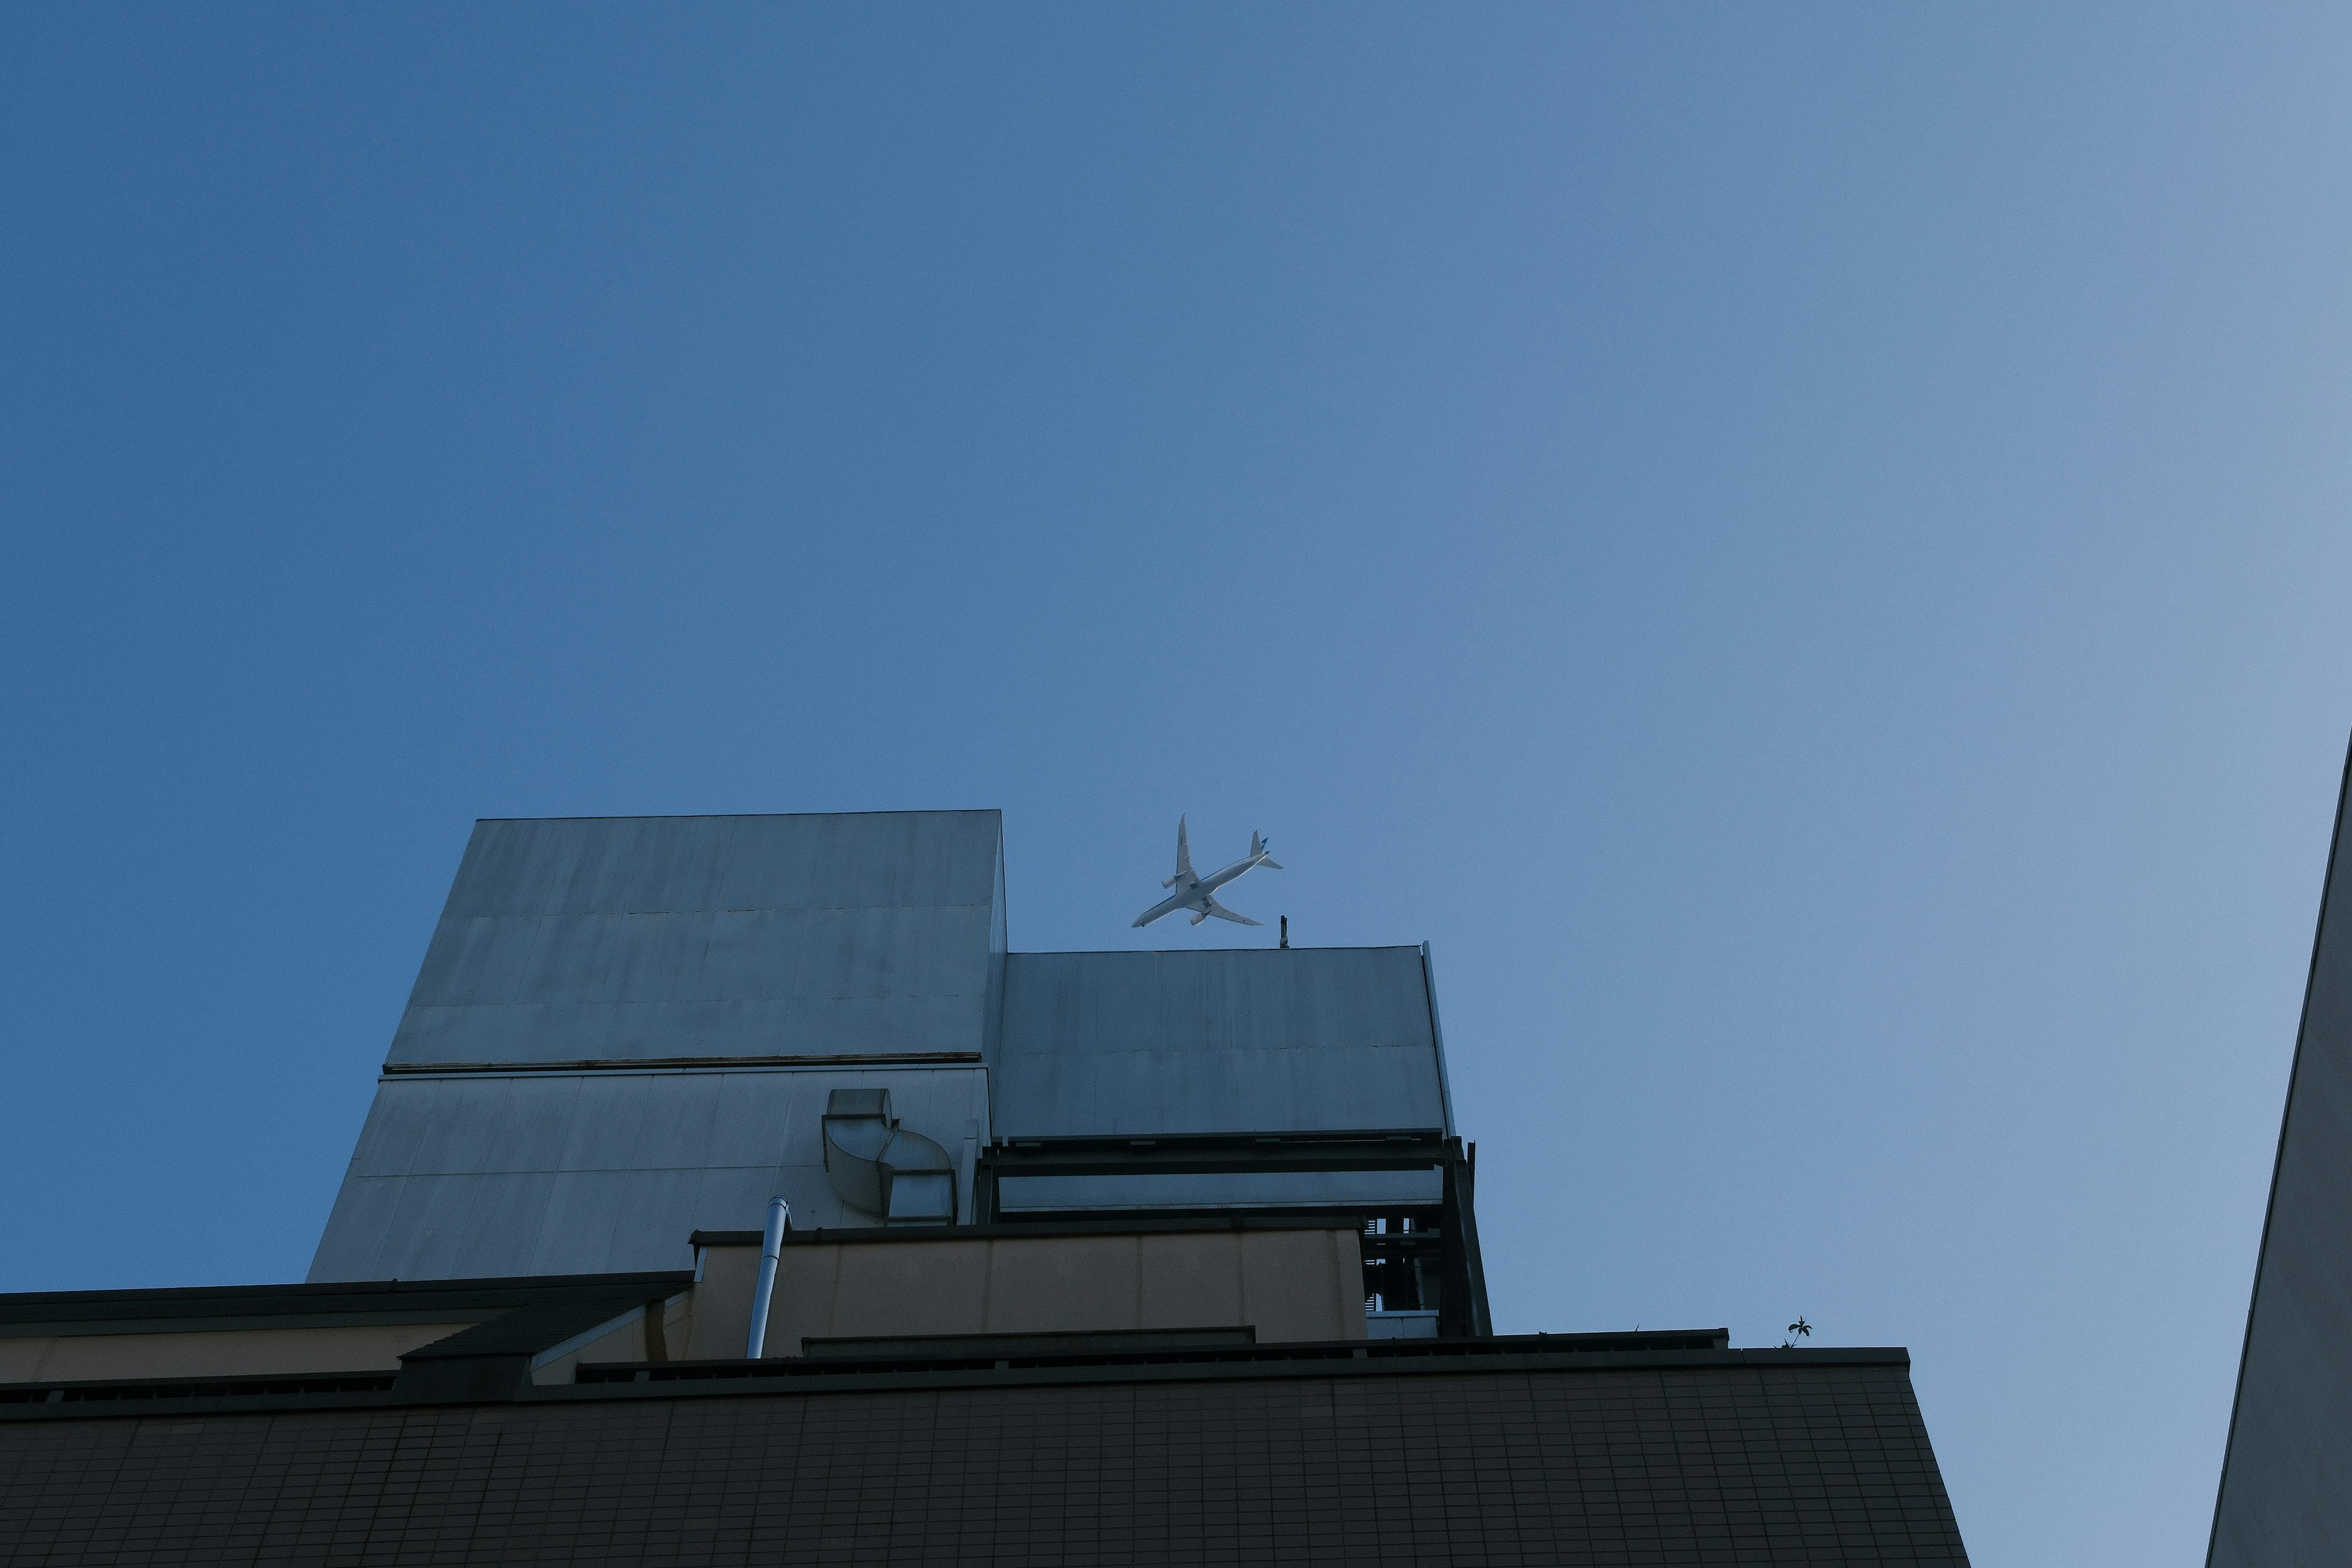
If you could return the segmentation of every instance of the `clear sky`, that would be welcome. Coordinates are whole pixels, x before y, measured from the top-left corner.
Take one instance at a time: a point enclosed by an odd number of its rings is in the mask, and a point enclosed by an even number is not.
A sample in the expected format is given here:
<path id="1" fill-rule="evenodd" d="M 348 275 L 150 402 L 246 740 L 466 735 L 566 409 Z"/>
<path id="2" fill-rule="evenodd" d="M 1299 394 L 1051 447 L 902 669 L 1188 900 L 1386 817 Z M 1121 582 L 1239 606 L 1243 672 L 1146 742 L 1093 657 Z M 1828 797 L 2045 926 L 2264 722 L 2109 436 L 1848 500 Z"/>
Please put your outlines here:
<path id="1" fill-rule="evenodd" d="M 1229 900 L 1318 944 L 1433 942 L 1460 1120 L 1482 1147 L 1480 1203 L 1497 1325 L 1509 1331 L 1717 1326 L 1764 1344 L 1802 1312 L 1827 1343 L 1904 1344 L 1964 1531 L 1983 1563 L 2200 1562 L 2347 729 L 2352 566 L 2352 18 L 2339 6 L 1786 7 L 11 7 L 0 21 L 0 1289 L 289 1280 L 304 1271 L 473 817 L 1002 806 L 1016 948 L 1271 941 L 1234 926 L 1128 928 L 1166 872 L 1180 811 L 1205 864 L 1268 832 L 1286 870 L 1253 873 Z"/>

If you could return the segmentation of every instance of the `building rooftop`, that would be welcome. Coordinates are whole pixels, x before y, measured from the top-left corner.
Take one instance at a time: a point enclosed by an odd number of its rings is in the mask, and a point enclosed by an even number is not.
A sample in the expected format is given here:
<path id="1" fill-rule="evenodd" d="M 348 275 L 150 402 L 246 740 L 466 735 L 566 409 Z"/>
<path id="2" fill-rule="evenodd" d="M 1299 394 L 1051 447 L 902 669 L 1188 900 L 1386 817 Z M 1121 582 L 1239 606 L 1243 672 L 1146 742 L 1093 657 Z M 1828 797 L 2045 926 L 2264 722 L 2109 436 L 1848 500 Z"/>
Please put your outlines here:
<path id="1" fill-rule="evenodd" d="M 1475 1218 L 1475 1152 L 1457 1129 L 1426 947 L 1009 954 L 994 812 L 481 822 L 466 851 L 306 1285 L 0 1296 L 0 1556 L 13 1562 L 727 1563 L 1965 1563 L 1900 1349 L 1731 1350 L 1725 1331 L 1495 1336 Z"/>
<path id="2" fill-rule="evenodd" d="M 962 811 L 480 821 L 467 847 L 309 1276 L 313 1281 L 635 1270 L 682 1267 L 689 1231 L 757 1225 L 771 1196 L 785 1195 L 803 1226 L 860 1224 L 859 1196 L 836 1181 L 821 1124 L 835 1093 L 887 1092 L 894 1123 L 940 1151 L 942 1215 L 970 1220 L 982 1152 L 1006 1139 L 1454 1129 L 1427 952 L 1415 947 L 1009 954 L 1000 815 Z M 1434 1208 L 1444 1200 L 1439 1173 L 1427 1168 L 1037 1175 L 1008 1181 L 991 1199 L 994 1215 L 1353 1205 L 1370 1213 Z"/>
<path id="3" fill-rule="evenodd" d="M 1270 1563 L 1325 1557 L 1423 1563 L 1966 1563 L 1900 1350 L 1729 1351 L 1718 1330 L 1695 1332 L 1263 1346 L 1180 1338 L 1114 1348 L 996 1342 L 860 1360 L 608 1363 L 560 1387 L 510 1381 L 495 1394 L 448 1374 L 244 1388 L 216 1380 L 53 1402 L 55 1390 L 0 1389 L 0 1516 L 18 1561 L 65 1563 L 230 1558 L 488 1563 L 786 1561 Z M 486 1358 L 520 1352 L 561 1324 L 468 1329 Z M 466 1282 L 493 1295 L 512 1282 Z"/>

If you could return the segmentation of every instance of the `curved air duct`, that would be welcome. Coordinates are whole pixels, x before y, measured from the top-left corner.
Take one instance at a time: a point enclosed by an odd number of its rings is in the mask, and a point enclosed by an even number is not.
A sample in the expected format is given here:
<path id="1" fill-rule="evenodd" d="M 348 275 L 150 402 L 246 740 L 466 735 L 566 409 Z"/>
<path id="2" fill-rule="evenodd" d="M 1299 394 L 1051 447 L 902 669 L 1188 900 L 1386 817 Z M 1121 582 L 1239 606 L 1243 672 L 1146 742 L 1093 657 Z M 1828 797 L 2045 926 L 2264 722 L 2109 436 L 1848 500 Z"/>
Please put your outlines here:
<path id="1" fill-rule="evenodd" d="M 824 1164 L 834 1190 L 849 1206 L 882 1216 L 884 1225 L 952 1224 L 956 1217 L 956 1172 L 945 1150 L 935 1142 L 899 1125 L 891 1113 L 887 1089 L 832 1090 L 823 1120 Z"/>

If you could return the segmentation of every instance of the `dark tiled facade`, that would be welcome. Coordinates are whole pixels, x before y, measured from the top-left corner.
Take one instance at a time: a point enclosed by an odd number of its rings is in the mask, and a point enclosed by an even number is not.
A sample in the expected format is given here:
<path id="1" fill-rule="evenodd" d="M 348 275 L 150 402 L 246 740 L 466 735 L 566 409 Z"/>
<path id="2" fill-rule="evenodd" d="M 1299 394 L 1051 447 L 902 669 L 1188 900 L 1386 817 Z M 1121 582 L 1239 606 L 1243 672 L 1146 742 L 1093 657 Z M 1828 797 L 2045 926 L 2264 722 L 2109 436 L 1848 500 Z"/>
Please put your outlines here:
<path id="1" fill-rule="evenodd" d="M 1074 1368 L 943 1384 L 743 1394 L 728 1385 L 563 1389 L 499 1403 L 419 1407 L 359 1398 L 341 1408 L 242 1407 L 0 1422 L 0 1562 L 15 1564 L 347 1563 L 353 1564 L 1634 1564 L 1962 1563 L 1966 1557 L 1899 1352 L 1717 1352 L 1661 1356 L 1529 1356 L 1456 1369 L 1182 1368 L 1154 1373 Z"/>

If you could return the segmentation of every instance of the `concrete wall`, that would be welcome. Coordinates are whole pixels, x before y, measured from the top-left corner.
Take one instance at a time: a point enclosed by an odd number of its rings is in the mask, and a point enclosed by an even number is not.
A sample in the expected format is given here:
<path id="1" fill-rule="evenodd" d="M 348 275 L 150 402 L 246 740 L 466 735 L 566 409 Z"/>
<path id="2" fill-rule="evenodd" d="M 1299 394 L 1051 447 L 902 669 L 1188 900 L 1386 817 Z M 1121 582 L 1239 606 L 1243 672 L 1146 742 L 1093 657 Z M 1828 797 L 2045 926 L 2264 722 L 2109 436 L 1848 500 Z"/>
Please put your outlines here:
<path id="1" fill-rule="evenodd" d="M 2217 1568 L 2352 1563 L 2352 860 L 2341 799 L 2252 1300 L 2209 1560 Z"/>
<path id="2" fill-rule="evenodd" d="M 1360 1247 L 1352 1228 L 1163 1231 L 1131 1235 L 954 1237 L 792 1244 L 783 1252 L 766 1342 L 769 1355 L 798 1355 L 803 1338 L 1096 1331 L 1252 1326 L 1261 1342 L 1365 1338 Z M 709 1248 L 698 1296 L 696 1356 L 740 1356 L 758 1260 L 756 1247 Z"/>
<path id="3" fill-rule="evenodd" d="M 745 1354 L 760 1258 L 757 1247 L 716 1247 L 704 1249 L 699 1259 L 699 1279 L 695 1288 L 688 1359 L 703 1360 L 738 1358 Z"/>

